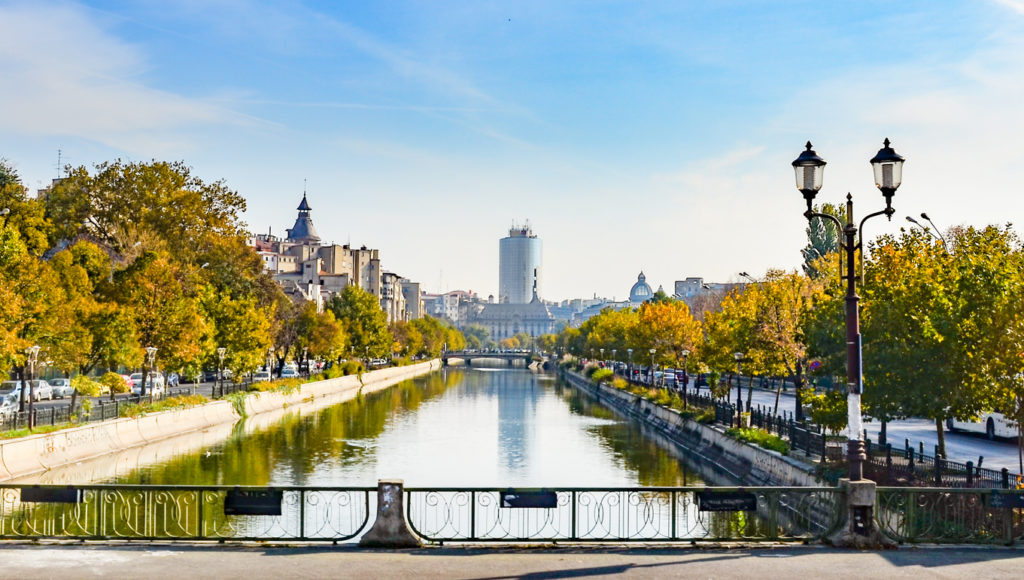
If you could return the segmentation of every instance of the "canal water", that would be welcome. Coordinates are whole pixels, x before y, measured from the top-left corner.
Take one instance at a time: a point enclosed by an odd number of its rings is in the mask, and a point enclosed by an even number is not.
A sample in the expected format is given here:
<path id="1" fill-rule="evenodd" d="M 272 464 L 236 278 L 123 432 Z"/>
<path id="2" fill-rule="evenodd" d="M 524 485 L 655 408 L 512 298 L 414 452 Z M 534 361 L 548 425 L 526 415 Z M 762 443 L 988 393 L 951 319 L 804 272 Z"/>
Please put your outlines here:
<path id="1" fill-rule="evenodd" d="M 618 487 L 699 485 L 703 484 L 674 452 L 662 448 L 645 436 L 637 423 L 621 418 L 550 374 L 534 373 L 524 368 L 448 368 L 307 416 L 292 414 L 266 429 L 248 433 L 242 425 L 222 443 L 115 478 L 118 483 L 168 484 L 374 486 L 379 478 L 401 478 L 411 487 Z"/>

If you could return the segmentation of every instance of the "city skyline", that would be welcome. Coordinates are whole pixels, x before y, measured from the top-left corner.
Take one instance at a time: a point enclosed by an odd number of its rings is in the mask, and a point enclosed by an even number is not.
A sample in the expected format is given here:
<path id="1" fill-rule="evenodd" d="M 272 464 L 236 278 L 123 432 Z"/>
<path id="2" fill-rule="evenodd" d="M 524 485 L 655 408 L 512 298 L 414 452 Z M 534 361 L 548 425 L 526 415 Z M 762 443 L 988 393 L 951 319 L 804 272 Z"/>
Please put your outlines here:
<path id="1" fill-rule="evenodd" d="M 927 211 L 940 227 L 1015 222 L 1024 212 L 1024 200 L 1008 189 L 1024 177 L 1014 152 L 1023 121 L 1016 111 L 1024 91 L 1024 1 L 861 3 L 769 2 L 601 4 L 500 3 L 480 6 L 452 3 L 368 5 L 319 2 L 181 2 L 172 4 L 93 2 L 0 2 L 0 16 L 9 31 L 0 42 L 0 71 L 15 90 L 0 95 L 0 156 L 11 162 L 32 190 L 56 176 L 57 151 L 73 167 L 113 160 L 183 159 L 204 181 L 222 180 L 249 200 L 245 219 L 253 233 L 283 233 L 305 188 L 323 240 L 381 249 L 391 270 L 439 291 L 458 289 L 497 295 L 498 267 L 493 244 L 511 224 L 527 218 L 544 243 L 544 299 L 557 300 L 595 295 L 623 299 L 641 269 L 655 288 L 692 275 L 723 283 L 773 268 L 797 269 L 805 242 L 803 208 L 789 165 L 809 138 L 828 163 L 820 201 L 838 203 L 851 191 L 861 215 L 882 206 L 867 163 L 887 136 L 908 160 L 893 222 L 870 223 L 868 238 L 906 227 L 905 216 Z"/>

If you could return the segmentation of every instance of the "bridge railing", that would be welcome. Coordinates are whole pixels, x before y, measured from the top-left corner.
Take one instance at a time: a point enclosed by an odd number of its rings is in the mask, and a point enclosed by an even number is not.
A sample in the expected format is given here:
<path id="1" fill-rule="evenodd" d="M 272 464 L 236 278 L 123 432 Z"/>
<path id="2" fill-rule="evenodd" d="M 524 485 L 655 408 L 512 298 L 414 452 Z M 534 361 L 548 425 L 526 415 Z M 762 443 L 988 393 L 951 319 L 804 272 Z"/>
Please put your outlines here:
<path id="1" fill-rule="evenodd" d="M 994 489 L 908 488 L 904 487 L 878 487 L 875 516 L 877 526 L 884 534 L 901 543 L 1008 544 L 1024 541 L 1024 498 L 1019 491 Z"/>

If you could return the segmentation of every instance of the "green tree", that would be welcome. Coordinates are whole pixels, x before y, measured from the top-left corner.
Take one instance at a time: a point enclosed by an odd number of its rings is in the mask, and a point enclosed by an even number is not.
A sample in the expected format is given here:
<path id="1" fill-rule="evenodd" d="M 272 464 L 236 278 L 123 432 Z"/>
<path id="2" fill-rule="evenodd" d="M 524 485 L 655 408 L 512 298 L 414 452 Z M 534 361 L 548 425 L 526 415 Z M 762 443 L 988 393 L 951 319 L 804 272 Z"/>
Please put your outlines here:
<path id="1" fill-rule="evenodd" d="M 387 317 L 381 308 L 378 301 L 373 295 L 358 287 L 350 285 L 330 299 L 327 307 L 343 325 L 349 338 L 350 347 L 355 355 L 367 358 L 385 357 L 389 354 L 393 341 L 388 328 Z"/>
<path id="2" fill-rule="evenodd" d="M 803 270 L 806 275 L 814 279 L 818 279 L 827 273 L 820 269 L 820 260 L 824 258 L 838 260 L 837 253 L 839 249 L 841 233 L 838 226 L 832 220 L 815 217 L 810 220 L 806 231 L 808 239 L 808 245 L 801 251 L 804 259 Z M 814 212 L 831 215 L 845 223 L 845 211 L 837 205 L 828 203 L 814 207 Z"/>

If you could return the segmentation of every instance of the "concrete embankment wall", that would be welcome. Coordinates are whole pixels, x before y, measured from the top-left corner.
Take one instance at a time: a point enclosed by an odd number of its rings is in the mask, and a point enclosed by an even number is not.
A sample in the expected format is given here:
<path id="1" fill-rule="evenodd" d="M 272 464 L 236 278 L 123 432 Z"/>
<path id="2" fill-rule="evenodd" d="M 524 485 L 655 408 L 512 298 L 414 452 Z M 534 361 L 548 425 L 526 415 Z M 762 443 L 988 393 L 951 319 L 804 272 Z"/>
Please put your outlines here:
<path id="1" fill-rule="evenodd" d="M 695 462 L 703 479 L 713 485 L 788 486 L 812 486 L 829 485 L 818 480 L 813 473 L 813 467 L 788 456 L 735 440 L 716 427 L 705 425 L 681 416 L 678 411 L 655 404 L 639 396 L 602 384 L 595 384 L 579 373 L 567 372 L 563 374 L 569 384 L 585 392 L 622 415 L 638 420 L 663 443 L 668 442 L 683 449 L 688 458 Z"/>
<path id="2" fill-rule="evenodd" d="M 223 440 L 232 433 L 232 426 L 241 418 L 229 401 L 215 401 L 196 407 L 159 412 L 133 418 L 123 418 L 0 442 L 0 482 L 46 472 L 61 466 L 71 465 L 140 447 L 140 453 L 122 454 L 121 462 L 166 456 L 166 448 L 160 453 L 147 453 L 141 449 L 153 443 L 177 438 L 185 433 L 212 430 Z M 254 393 L 245 398 L 245 409 L 250 421 L 264 423 L 276 420 L 283 412 L 317 410 L 354 398 L 361 390 L 364 394 L 384 389 L 401 381 L 431 372 L 440 367 L 440 362 L 436 360 L 413 365 L 383 369 L 362 375 L 363 382 L 355 375 L 308 383 L 287 394 L 274 392 Z M 206 446 L 218 442 L 207 438 L 198 438 Z"/>

